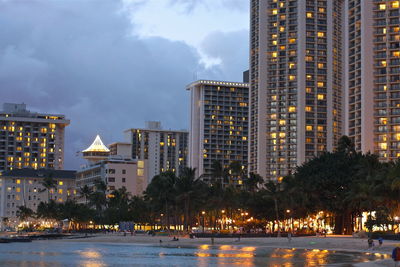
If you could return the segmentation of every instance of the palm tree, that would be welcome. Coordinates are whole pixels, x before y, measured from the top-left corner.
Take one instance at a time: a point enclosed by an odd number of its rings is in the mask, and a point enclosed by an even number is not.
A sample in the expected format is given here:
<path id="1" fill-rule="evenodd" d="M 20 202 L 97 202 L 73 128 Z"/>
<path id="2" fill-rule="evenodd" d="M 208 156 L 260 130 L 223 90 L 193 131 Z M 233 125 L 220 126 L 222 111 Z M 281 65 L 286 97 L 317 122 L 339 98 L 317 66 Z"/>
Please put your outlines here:
<path id="1" fill-rule="evenodd" d="M 95 190 L 90 194 L 89 199 L 89 205 L 95 207 L 97 219 L 98 222 L 101 223 L 103 222 L 103 216 L 104 218 L 103 209 L 106 207 L 107 203 L 107 199 L 106 194 L 107 186 L 105 182 L 101 180 L 96 180 L 94 184 L 95 184 Z"/>
<path id="2" fill-rule="evenodd" d="M 223 166 L 220 161 L 214 160 L 211 165 L 211 183 L 214 185 L 223 185 L 223 184 L 228 182 L 229 176 L 229 170 L 223 167 Z"/>
<path id="3" fill-rule="evenodd" d="M 34 215 L 34 211 L 31 209 L 25 206 L 19 206 L 17 212 L 17 218 L 18 216 L 19 220 L 24 221 L 29 218 L 33 216 Z"/>
<path id="4" fill-rule="evenodd" d="M 167 171 L 169 172 L 164 172 L 154 177 L 151 182 L 148 186 L 145 192 L 146 199 L 147 197 L 155 208 L 165 214 L 166 222 L 169 230 L 170 228 L 170 212 L 171 208 L 174 204 L 176 193 L 175 185 L 177 178 L 174 172 Z"/>
<path id="5" fill-rule="evenodd" d="M 254 193 L 258 188 L 260 183 L 261 184 L 264 181 L 262 177 L 259 175 L 251 172 L 249 175 L 244 181 L 246 189 L 247 190 Z"/>
<path id="6" fill-rule="evenodd" d="M 275 182 L 271 180 L 268 180 L 264 185 L 265 190 L 266 194 L 265 196 L 268 198 L 272 199 L 274 203 L 275 213 L 276 218 L 278 225 L 278 237 L 282 236 L 281 235 L 280 226 L 279 212 L 278 207 L 278 200 L 281 193 L 280 183 L 279 182 Z"/>
<path id="7" fill-rule="evenodd" d="M 190 226 L 190 221 L 191 207 L 192 203 L 191 202 L 198 192 L 202 187 L 202 183 L 195 175 L 195 168 L 184 168 L 181 174 L 178 178 L 176 184 L 177 200 L 182 201 L 184 205 L 184 229 L 188 231 L 188 226 Z"/>
<path id="8" fill-rule="evenodd" d="M 51 172 L 49 175 L 45 177 L 41 183 L 41 185 L 45 188 L 39 191 L 42 192 L 43 192 L 47 190 L 48 196 L 48 200 L 49 202 L 51 198 L 52 200 L 52 192 L 51 194 L 52 189 L 56 190 L 57 188 L 57 181 L 53 178 L 53 174 Z"/>
<path id="9" fill-rule="evenodd" d="M 92 193 L 92 192 L 91 188 L 87 185 L 84 185 L 82 188 L 81 186 L 79 191 L 81 199 L 83 196 L 85 199 L 85 203 L 87 206 L 88 200 L 89 198 Z"/>

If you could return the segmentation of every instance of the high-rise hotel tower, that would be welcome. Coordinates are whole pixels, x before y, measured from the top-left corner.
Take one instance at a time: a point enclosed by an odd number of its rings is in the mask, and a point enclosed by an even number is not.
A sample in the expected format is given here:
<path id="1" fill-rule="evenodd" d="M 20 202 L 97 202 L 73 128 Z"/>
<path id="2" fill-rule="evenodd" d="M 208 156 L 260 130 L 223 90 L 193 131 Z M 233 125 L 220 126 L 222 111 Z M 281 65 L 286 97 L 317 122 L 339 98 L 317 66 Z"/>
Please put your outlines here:
<path id="1" fill-rule="evenodd" d="M 15 169 L 28 168 L 38 169 L 42 168 L 49 169 L 63 169 L 64 157 L 64 139 L 65 127 L 69 125 L 70 121 L 63 115 L 46 114 L 30 112 L 24 104 L 5 103 L 3 106 L 3 111 L 0 111 L 0 172 L 7 171 Z"/>
<path id="2" fill-rule="evenodd" d="M 251 0 L 250 45 L 250 127 L 249 166 L 250 172 L 256 172 L 268 179 L 281 179 L 297 166 L 323 152 L 333 150 L 344 129 L 344 117 L 342 107 L 344 82 L 342 70 L 344 55 L 343 51 L 344 35 L 343 28 L 344 22 L 344 1 L 340 0 Z"/>
<path id="3" fill-rule="evenodd" d="M 198 175 L 202 175 L 204 180 L 208 179 L 212 171 L 212 166 L 214 161 L 219 161 L 224 168 L 228 168 L 230 164 L 236 162 L 240 164 L 244 172 L 247 172 L 248 160 L 248 91 L 248 83 L 215 81 L 207 80 L 199 80 L 188 85 L 186 89 L 190 91 L 190 107 L 191 113 L 190 126 L 189 159 L 189 166 L 196 169 Z M 242 181 L 238 176 L 233 182 L 237 185 L 241 185 Z"/>
<path id="4" fill-rule="evenodd" d="M 365 153 L 369 151 L 378 154 L 381 161 L 394 160 L 400 157 L 400 6 L 399 1 L 388 0 L 384 1 L 374 0 L 348 0 L 346 16 L 346 44 L 347 48 L 346 57 L 346 86 L 348 98 L 346 102 L 347 134 L 354 141 L 357 150 Z"/>

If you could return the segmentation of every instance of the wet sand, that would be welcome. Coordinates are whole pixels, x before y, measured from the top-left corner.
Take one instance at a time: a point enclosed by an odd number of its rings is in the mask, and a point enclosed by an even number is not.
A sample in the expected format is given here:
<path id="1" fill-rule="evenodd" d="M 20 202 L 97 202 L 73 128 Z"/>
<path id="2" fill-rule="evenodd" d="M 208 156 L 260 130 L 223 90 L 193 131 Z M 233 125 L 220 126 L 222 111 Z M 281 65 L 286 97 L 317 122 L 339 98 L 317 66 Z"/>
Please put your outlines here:
<path id="1" fill-rule="evenodd" d="M 379 247 L 376 240 L 374 250 L 368 249 L 367 239 L 363 238 L 356 238 L 349 236 L 329 236 L 325 237 L 293 237 L 290 243 L 287 238 L 276 238 L 272 237 L 266 238 L 241 238 L 240 242 L 237 238 L 214 238 L 214 246 L 223 245 L 248 246 L 261 247 L 311 249 L 317 249 L 335 251 L 342 251 L 372 253 L 385 254 L 390 256 L 393 248 L 396 244 L 400 244 L 400 241 L 392 241 L 384 240 L 382 247 Z M 87 238 L 73 239 L 64 239 L 63 242 L 92 242 L 115 243 L 126 243 L 148 245 L 154 246 L 177 247 L 198 247 L 202 245 L 212 245 L 211 238 L 199 238 L 191 239 L 187 237 L 178 237 L 180 241 L 172 241 L 173 237 L 163 236 L 158 236 L 138 235 L 132 236 L 128 234 L 124 237 L 123 234 L 102 234 L 98 235 L 92 235 Z M 355 264 L 355 266 L 394 266 L 392 259 L 380 260 L 382 261 Z"/>

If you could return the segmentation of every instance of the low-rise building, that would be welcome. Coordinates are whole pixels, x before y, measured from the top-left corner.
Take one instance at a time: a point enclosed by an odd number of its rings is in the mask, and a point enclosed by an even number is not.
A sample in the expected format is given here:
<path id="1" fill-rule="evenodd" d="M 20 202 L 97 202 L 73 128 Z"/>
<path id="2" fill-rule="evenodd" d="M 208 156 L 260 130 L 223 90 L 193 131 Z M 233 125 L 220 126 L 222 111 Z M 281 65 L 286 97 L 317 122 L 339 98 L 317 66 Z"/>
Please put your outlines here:
<path id="1" fill-rule="evenodd" d="M 58 202 L 63 202 L 70 198 L 74 198 L 76 194 L 75 185 L 75 179 L 76 171 L 66 170 L 40 169 L 37 170 L 28 168 L 16 169 L 4 172 L 0 177 L 0 220 L 2 223 L 5 217 L 11 222 L 17 222 L 17 212 L 19 206 L 24 206 L 33 210 L 36 211 L 40 202 L 48 202 L 50 198 Z M 56 183 L 56 187 L 48 191 L 43 185 L 43 180 L 48 177 L 51 177 Z"/>
<path id="2" fill-rule="evenodd" d="M 77 173 L 76 187 L 78 191 L 86 185 L 93 189 L 96 181 L 102 181 L 106 183 L 108 194 L 115 190 L 125 187 L 130 194 L 135 195 L 141 195 L 147 186 L 147 171 L 145 167 L 145 160 L 140 160 L 132 159 L 131 154 L 131 144 L 123 143 L 114 143 L 110 145 L 111 150 L 106 146 L 104 145 L 99 136 L 97 136 L 95 140 L 89 148 L 83 151 L 83 157 L 88 160 L 88 164 L 82 167 Z"/>

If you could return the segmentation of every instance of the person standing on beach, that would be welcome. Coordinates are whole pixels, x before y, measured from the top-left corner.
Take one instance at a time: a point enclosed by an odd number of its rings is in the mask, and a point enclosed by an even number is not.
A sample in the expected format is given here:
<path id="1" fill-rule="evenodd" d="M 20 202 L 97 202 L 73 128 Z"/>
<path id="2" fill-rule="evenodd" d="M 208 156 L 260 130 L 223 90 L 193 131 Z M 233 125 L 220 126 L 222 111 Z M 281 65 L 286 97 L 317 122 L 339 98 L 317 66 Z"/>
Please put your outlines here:
<path id="1" fill-rule="evenodd" d="M 393 259 L 395 263 L 395 267 L 400 267 L 400 248 L 398 245 L 393 249 L 392 254 L 392 259 Z"/>

